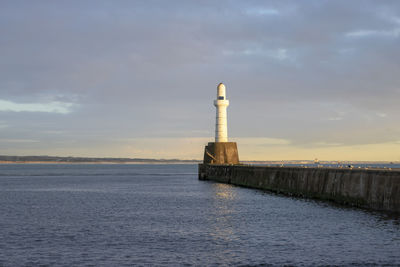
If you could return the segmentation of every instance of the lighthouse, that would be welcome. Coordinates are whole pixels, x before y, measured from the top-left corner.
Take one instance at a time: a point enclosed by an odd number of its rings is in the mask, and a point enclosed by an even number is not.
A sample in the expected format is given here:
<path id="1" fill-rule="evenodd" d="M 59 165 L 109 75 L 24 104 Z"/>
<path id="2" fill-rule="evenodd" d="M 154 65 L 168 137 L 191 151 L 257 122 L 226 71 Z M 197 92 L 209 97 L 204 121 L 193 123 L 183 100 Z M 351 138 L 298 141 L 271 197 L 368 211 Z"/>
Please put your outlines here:
<path id="1" fill-rule="evenodd" d="M 216 115 L 215 136 L 215 142 L 228 142 L 227 127 L 227 108 L 229 105 L 229 100 L 226 99 L 226 88 L 224 84 L 223 83 L 219 83 L 217 87 L 217 98 L 214 102 L 214 106 L 216 107 Z"/>
<path id="2" fill-rule="evenodd" d="M 229 105 L 229 100 L 226 99 L 226 88 L 223 83 L 219 83 L 217 87 L 217 96 L 215 101 L 214 99 L 214 105 L 216 108 L 215 138 L 215 142 L 209 142 L 205 147 L 203 164 L 238 164 L 239 160 L 238 151 L 236 142 L 228 142 L 227 117 L 227 108 Z"/>

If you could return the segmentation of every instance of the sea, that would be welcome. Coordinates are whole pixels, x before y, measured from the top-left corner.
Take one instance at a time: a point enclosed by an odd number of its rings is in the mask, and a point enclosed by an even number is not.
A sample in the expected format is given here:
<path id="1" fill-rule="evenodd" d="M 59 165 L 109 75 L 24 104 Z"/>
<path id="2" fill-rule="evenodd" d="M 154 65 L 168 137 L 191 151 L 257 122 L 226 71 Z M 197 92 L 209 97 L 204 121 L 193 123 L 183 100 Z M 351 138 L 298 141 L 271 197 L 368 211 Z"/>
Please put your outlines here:
<path id="1" fill-rule="evenodd" d="M 65 164 L 0 164 L 0 266 L 285 266 L 400 266 L 400 219 L 398 215 L 348 207 L 326 202 L 283 196 L 263 191 L 198 180 L 197 165 Z"/>

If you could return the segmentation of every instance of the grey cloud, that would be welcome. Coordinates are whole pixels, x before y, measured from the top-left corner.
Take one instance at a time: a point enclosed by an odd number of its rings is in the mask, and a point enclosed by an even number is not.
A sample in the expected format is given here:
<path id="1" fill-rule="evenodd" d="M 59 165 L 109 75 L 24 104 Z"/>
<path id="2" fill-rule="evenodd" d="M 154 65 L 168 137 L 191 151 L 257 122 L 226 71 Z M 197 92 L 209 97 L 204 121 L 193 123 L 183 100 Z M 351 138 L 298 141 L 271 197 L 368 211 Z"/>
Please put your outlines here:
<path id="1" fill-rule="evenodd" d="M 295 144 L 326 143 L 372 143 L 381 140 L 398 140 L 400 129 L 396 122 L 400 112 L 397 101 L 400 96 L 400 68 L 399 37 L 394 34 L 399 25 L 400 5 L 397 1 L 309 1 L 305 2 L 291 1 L 185 1 L 1 1 L 0 9 L 0 99 L 17 103 L 46 103 L 54 101 L 72 103 L 80 108 L 67 115 L 19 115 L 1 112 L 2 120 L 8 125 L 12 119 L 14 127 L 7 127 L 8 136 L 19 130 L 20 138 L 42 140 L 47 138 L 39 132 L 55 130 L 71 132 L 78 141 L 80 135 L 95 133 L 102 139 L 154 136 L 179 136 L 185 132 L 193 134 L 192 130 L 203 130 L 195 134 L 204 136 L 213 131 L 214 110 L 212 104 L 216 84 L 222 80 L 226 83 L 231 104 L 229 109 L 230 133 L 239 137 L 260 137 L 283 138 Z M 371 115 L 385 112 L 386 117 Z M 349 116 L 338 116 L 338 112 L 343 112 Z M 343 120 L 330 120 L 339 117 Z"/>

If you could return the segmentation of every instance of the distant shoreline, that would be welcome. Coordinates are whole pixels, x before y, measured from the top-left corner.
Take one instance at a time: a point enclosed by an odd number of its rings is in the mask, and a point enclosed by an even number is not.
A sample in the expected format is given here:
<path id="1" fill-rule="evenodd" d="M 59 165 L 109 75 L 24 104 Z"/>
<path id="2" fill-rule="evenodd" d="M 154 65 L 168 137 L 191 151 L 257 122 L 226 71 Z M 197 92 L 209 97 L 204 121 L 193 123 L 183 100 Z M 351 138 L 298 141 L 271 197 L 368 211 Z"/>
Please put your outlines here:
<path id="1" fill-rule="evenodd" d="M 131 158 L 102 158 L 80 157 L 69 157 L 47 156 L 4 156 L 0 155 L 0 164 L 196 164 L 202 162 L 199 160 L 190 160 L 168 159 L 153 159 Z"/>
<path id="2" fill-rule="evenodd" d="M 171 164 L 197 164 L 201 162 L 183 162 L 179 161 L 175 162 L 110 162 L 106 161 L 100 162 L 102 161 L 96 162 L 84 162 L 86 161 L 78 162 L 57 161 L 0 161 L 0 165 L 3 164 L 93 164 L 91 165 L 100 164 L 119 164 L 130 165 L 151 164 L 155 164 L 153 165 L 160 164 L 166 164 L 164 165 Z"/>
<path id="3" fill-rule="evenodd" d="M 141 164 L 197 164 L 202 163 L 202 160 L 190 159 L 192 160 L 168 159 L 157 159 L 135 158 L 116 158 L 106 157 L 102 158 L 88 157 L 70 157 L 48 156 L 12 156 L 0 155 L 0 164 L 130 164 L 134 165 Z M 245 160 L 239 161 L 243 164 L 270 165 L 279 165 L 294 164 L 298 165 L 321 164 L 341 165 L 364 164 L 400 164 L 399 160 L 391 162 L 389 161 L 323 161 L 323 160 L 316 162 L 313 160 L 268 160 L 264 161 L 258 160 Z"/>

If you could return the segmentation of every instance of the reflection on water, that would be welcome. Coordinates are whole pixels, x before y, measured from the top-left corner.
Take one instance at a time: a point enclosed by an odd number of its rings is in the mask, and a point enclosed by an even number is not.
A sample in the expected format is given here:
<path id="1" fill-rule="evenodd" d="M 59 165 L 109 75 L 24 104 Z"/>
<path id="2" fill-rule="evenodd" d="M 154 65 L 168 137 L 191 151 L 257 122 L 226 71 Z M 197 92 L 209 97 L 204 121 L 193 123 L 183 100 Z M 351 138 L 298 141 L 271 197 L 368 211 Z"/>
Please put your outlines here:
<path id="1" fill-rule="evenodd" d="M 210 236 L 213 243 L 215 243 L 217 248 L 215 257 L 221 262 L 227 263 L 237 256 L 227 245 L 238 241 L 238 236 L 236 231 L 239 226 L 235 221 L 238 212 L 235 206 L 235 204 L 238 199 L 237 192 L 234 186 L 226 184 L 213 183 L 211 184 L 212 194 L 212 208 L 213 212 L 209 218 L 210 228 Z"/>
<path id="2" fill-rule="evenodd" d="M 213 183 L 212 188 L 214 196 L 212 199 L 212 203 L 214 211 L 211 219 L 213 232 L 212 230 L 211 235 L 216 239 L 222 239 L 225 241 L 230 241 L 235 239 L 234 226 L 233 218 L 236 212 L 235 207 L 233 202 L 236 198 L 236 192 L 233 186 L 225 184 Z"/>
<path id="3" fill-rule="evenodd" d="M 231 185 L 227 184 L 216 183 L 212 184 L 213 188 L 214 191 L 217 199 L 228 200 L 234 200 L 236 197 L 236 192 L 235 188 Z"/>

